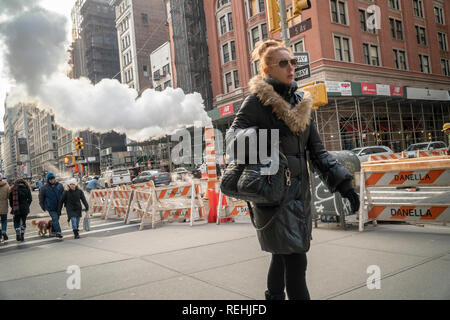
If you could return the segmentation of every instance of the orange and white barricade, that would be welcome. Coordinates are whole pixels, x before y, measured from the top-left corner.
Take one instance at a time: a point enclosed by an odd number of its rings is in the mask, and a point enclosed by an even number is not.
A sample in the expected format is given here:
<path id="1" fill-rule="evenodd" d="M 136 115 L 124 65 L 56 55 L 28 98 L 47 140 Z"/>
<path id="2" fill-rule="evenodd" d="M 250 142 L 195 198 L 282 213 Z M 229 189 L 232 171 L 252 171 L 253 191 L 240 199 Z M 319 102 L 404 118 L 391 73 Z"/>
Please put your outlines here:
<path id="1" fill-rule="evenodd" d="M 142 222 L 144 215 L 150 215 L 151 213 L 150 211 L 152 203 L 152 192 L 148 191 L 134 190 L 132 195 L 132 199 L 128 210 L 125 219 L 125 224 L 129 224 L 131 220 L 139 219 Z"/>
<path id="2" fill-rule="evenodd" d="M 406 154 L 403 152 L 399 153 L 382 154 L 378 155 L 370 155 L 368 159 L 368 161 L 390 160 L 405 158 L 408 158 L 407 154 Z"/>
<path id="3" fill-rule="evenodd" d="M 110 194 L 108 203 L 107 208 L 102 217 L 103 219 L 107 219 L 112 216 L 115 216 L 121 218 L 127 216 L 128 209 L 133 191 L 116 189 L 111 191 Z"/>
<path id="4" fill-rule="evenodd" d="M 147 225 L 151 224 L 153 229 L 158 223 L 162 223 L 166 221 L 170 222 L 180 218 L 184 219 L 190 219 L 190 225 L 192 226 L 194 221 L 204 220 L 206 215 L 203 201 L 201 197 L 200 188 L 200 183 L 194 181 L 190 184 L 182 184 L 175 186 L 157 188 L 153 187 L 150 192 L 151 194 L 147 201 L 146 208 L 141 214 L 140 231 Z M 132 207 L 136 208 L 135 203 Z"/>
<path id="5" fill-rule="evenodd" d="M 219 201 L 217 209 L 217 218 L 216 223 L 219 224 L 228 218 L 228 221 L 233 221 L 234 223 L 236 217 L 241 216 L 249 216 L 250 214 L 248 206 L 246 201 L 233 199 L 233 198 L 223 195 L 220 190 L 219 197 Z"/>
<path id="6" fill-rule="evenodd" d="M 95 190 L 90 191 L 90 200 L 89 207 L 91 212 L 94 213 L 101 213 L 103 217 L 103 215 L 107 208 L 109 196 L 111 191 L 104 189 L 99 189 Z"/>
<path id="7" fill-rule="evenodd" d="M 430 150 L 417 150 L 415 156 L 418 157 L 428 157 L 439 156 L 443 156 L 447 155 L 447 149 L 443 148 L 442 149 Z"/>
<path id="8" fill-rule="evenodd" d="M 405 159 L 387 161 L 371 162 L 361 163 L 361 171 L 356 182 L 360 184 L 360 198 L 361 204 L 359 214 L 359 231 L 363 231 L 365 222 L 372 221 L 376 224 L 376 221 L 411 221 L 423 223 L 430 222 L 450 222 L 450 199 L 446 199 L 443 203 L 427 203 L 427 201 L 410 203 L 388 203 L 390 202 L 376 203 L 373 202 L 369 188 L 404 187 L 417 187 L 421 186 L 450 188 L 450 156 L 443 156 L 441 157 L 436 157 Z M 365 201 L 367 197 L 367 206 Z"/>

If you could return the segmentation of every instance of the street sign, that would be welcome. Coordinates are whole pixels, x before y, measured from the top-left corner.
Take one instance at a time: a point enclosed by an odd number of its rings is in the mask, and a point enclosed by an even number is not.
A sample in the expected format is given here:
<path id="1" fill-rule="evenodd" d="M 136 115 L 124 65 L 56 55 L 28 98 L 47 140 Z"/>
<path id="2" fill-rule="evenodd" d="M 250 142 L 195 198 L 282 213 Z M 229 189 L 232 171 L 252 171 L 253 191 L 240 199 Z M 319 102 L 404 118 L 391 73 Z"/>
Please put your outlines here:
<path id="1" fill-rule="evenodd" d="M 84 161 L 85 159 L 85 157 L 83 156 L 77 156 L 75 157 L 76 161 Z"/>
<path id="2" fill-rule="evenodd" d="M 295 71 L 295 81 L 298 81 L 303 80 L 310 77 L 311 76 L 310 67 L 310 57 L 308 52 L 297 52 L 293 54 L 297 59 L 298 63 L 296 68 Z"/>
<path id="3" fill-rule="evenodd" d="M 294 26 L 289 29 L 290 37 L 291 38 L 292 38 L 303 32 L 304 32 L 312 28 L 312 22 L 311 18 L 308 18 L 308 19 Z"/>

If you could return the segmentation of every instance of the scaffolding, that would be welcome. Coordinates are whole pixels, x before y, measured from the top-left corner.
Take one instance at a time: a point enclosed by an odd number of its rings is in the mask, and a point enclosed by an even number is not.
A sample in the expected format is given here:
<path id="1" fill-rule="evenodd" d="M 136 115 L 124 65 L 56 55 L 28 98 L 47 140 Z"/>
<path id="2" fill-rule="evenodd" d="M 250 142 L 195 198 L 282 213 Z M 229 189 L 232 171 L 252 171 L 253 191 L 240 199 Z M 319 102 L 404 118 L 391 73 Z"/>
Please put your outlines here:
<path id="1" fill-rule="evenodd" d="M 450 121 L 450 102 L 410 100 L 401 98 L 381 97 L 335 97 L 330 99 L 329 104 L 315 111 L 315 118 L 319 132 L 327 150 L 349 150 L 359 147 L 375 145 L 382 145 L 390 147 L 395 153 L 405 150 L 410 144 L 431 141 L 441 141 L 448 143 L 442 129 L 443 124 Z"/>
<path id="2" fill-rule="evenodd" d="M 205 105 L 205 109 L 209 110 L 213 108 L 213 100 L 212 89 L 210 79 L 208 48 L 206 37 L 206 25 L 203 5 L 203 1 L 199 0 L 186 1 L 182 0 L 171 0 L 170 3 L 172 21 L 177 21 L 173 25 L 173 39 L 175 56 L 174 61 L 177 74 L 177 86 L 183 89 L 186 93 L 199 92 L 202 96 Z"/>

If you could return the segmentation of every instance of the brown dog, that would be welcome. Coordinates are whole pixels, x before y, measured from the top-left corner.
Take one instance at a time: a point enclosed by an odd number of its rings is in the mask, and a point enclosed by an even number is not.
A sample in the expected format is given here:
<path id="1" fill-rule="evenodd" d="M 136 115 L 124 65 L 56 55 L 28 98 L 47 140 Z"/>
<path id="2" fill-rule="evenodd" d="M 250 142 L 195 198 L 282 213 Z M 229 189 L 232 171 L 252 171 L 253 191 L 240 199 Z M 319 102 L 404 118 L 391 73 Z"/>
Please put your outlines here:
<path id="1" fill-rule="evenodd" d="M 37 220 L 32 220 L 32 225 L 38 228 L 38 234 L 39 236 L 43 236 L 47 234 L 48 231 L 49 235 L 52 227 L 52 222 L 51 220 L 45 221 L 47 220 L 41 220 L 38 222 L 35 221 Z"/>

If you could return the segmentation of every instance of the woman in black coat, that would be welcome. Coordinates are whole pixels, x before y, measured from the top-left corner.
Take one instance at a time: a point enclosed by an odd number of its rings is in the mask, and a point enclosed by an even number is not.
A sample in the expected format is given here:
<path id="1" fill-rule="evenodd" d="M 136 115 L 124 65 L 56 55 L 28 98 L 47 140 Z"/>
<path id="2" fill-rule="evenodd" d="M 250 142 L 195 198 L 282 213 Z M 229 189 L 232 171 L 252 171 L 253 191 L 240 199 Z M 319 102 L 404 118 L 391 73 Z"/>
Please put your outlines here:
<path id="1" fill-rule="evenodd" d="M 64 205 L 66 206 L 68 221 L 71 221 L 73 231 L 75 239 L 79 239 L 79 222 L 82 215 L 82 209 L 81 202 L 83 203 L 86 211 L 90 210 L 83 191 L 78 188 L 75 178 L 69 182 L 69 188 L 64 191 L 61 199 L 59 203 L 58 212 L 61 216 L 61 211 Z"/>
<path id="2" fill-rule="evenodd" d="M 255 224 L 259 228 L 267 224 L 274 215 L 277 215 L 268 226 L 262 230 L 256 231 L 262 250 L 272 253 L 272 258 L 268 274 L 266 299 L 280 300 L 285 299 L 284 289 L 286 289 L 289 299 L 310 299 L 305 277 L 307 262 L 305 253 L 309 250 L 312 230 L 311 199 L 306 154 L 308 150 L 311 162 L 331 192 L 339 191 L 342 195 L 350 200 L 354 211 L 359 209 L 359 199 L 352 186 L 352 174 L 326 151 L 321 140 L 312 114 L 313 98 L 308 92 L 297 92 L 297 85 L 294 81 L 294 72 L 296 60 L 290 49 L 278 41 L 268 40 L 256 47 L 252 58 L 260 62 L 260 74 L 251 79 L 249 83 L 250 96 L 245 99 L 227 135 L 227 150 L 236 149 L 236 143 L 240 134 L 244 134 L 249 127 L 268 129 L 268 139 L 271 135 L 270 130 L 278 130 L 280 149 L 287 157 L 291 174 L 291 184 L 281 205 L 273 206 L 260 206 L 252 204 L 255 215 Z M 270 143 L 267 150 L 271 150 Z"/>
<path id="3" fill-rule="evenodd" d="M 24 241 L 24 235 L 26 228 L 26 218 L 30 211 L 30 205 L 32 201 L 32 196 L 29 184 L 25 180 L 21 179 L 17 179 L 14 183 L 10 190 L 9 198 L 9 202 L 12 209 L 11 214 L 15 217 L 13 218 L 14 226 L 16 233 L 16 241 Z"/>

